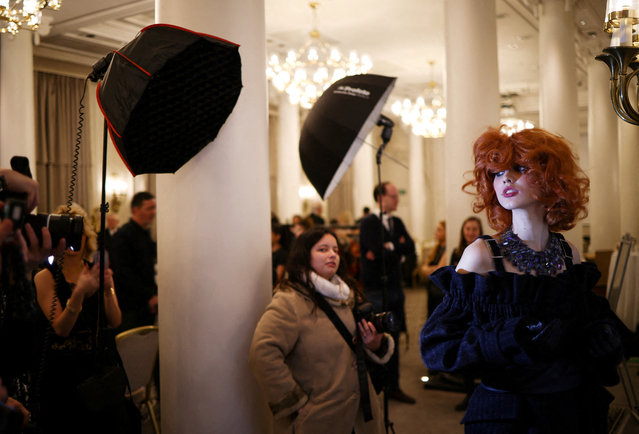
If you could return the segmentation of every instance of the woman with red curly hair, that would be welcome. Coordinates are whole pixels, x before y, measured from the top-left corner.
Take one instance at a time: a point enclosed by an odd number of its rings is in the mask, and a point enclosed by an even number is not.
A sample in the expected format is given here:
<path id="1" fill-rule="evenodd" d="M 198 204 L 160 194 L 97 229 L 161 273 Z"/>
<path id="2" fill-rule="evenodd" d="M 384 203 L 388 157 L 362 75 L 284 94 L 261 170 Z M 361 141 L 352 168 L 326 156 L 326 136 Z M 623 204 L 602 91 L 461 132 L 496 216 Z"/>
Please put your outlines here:
<path id="1" fill-rule="evenodd" d="M 482 236 L 466 248 L 456 268 L 445 267 L 435 272 L 430 279 L 444 290 L 445 298 L 421 330 L 420 348 L 423 361 L 431 369 L 448 372 L 459 371 L 483 379 L 472 395 L 463 420 L 466 433 L 607 433 L 607 407 L 612 397 L 603 386 L 617 383 L 616 366 L 622 358 L 621 332 L 626 332 L 604 298 L 595 296 L 591 290 L 601 275 L 593 264 L 581 263 L 578 250 L 555 231 L 573 228 L 578 219 L 585 217 L 589 182 L 565 139 L 541 129 L 528 129 L 509 135 L 491 127 L 474 144 L 474 179 L 463 186 L 476 188 L 475 212 L 487 211 L 489 225 L 499 233 L 492 236 Z"/>

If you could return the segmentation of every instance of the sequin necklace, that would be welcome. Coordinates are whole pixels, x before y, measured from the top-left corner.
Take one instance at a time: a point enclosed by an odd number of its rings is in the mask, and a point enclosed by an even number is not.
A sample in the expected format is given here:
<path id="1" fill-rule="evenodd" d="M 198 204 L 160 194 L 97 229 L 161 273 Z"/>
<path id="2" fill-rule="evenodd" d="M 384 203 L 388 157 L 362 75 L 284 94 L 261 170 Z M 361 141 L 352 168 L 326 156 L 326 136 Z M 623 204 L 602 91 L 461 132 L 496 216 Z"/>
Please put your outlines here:
<path id="1" fill-rule="evenodd" d="M 562 251 L 559 239 L 551 232 L 547 247 L 542 251 L 538 252 L 527 246 L 517 235 L 512 232 L 512 227 L 510 227 L 500 236 L 500 245 L 503 256 L 515 266 L 520 271 L 528 274 L 534 271 L 538 275 L 544 275 L 548 276 L 553 275 L 564 269 L 564 263 Z"/>

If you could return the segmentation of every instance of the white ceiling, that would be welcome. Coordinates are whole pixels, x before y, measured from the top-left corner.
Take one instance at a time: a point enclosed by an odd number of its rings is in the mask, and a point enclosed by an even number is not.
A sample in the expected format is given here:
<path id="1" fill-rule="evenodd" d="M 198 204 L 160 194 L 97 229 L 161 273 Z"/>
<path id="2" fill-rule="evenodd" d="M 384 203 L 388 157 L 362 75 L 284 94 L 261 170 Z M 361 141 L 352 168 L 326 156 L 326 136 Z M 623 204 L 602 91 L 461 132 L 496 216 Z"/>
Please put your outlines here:
<path id="1" fill-rule="evenodd" d="M 444 0 L 321 0 L 317 14 L 318 26 L 322 39 L 336 45 L 343 51 L 354 49 L 371 57 L 374 64 L 372 73 L 399 77 L 394 92 L 396 97 L 414 95 L 420 92 L 431 78 L 442 84 L 444 75 L 445 58 L 444 35 Z M 135 37 L 140 29 L 154 22 L 154 0 L 64 0 L 60 11 L 46 11 L 46 15 L 52 18 L 50 30 L 44 28 L 36 52 L 36 58 L 65 60 L 89 66 L 110 51 L 119 48 Z M 536 0 L 497 0 L 500 89 L 504 93 L 535 96 L 538 88 L 538 21 L 536 15 Z M 265 0 L 267 50 L 271 53 L 299 47 L 309 38 L 308 34 L 312 27 L 312 14 L 308 0 Z M 607 0 L 576 0 L 576 42 L 578 49 L 580 70 L 577 78 L 585 88 L 585 63 L 597 54 L 606 43 L 606 38 L 601 28 Z M 428 61 L 436 61 L 432 70 Z M 459 38 L 465 37 L 462 28 Z"/>

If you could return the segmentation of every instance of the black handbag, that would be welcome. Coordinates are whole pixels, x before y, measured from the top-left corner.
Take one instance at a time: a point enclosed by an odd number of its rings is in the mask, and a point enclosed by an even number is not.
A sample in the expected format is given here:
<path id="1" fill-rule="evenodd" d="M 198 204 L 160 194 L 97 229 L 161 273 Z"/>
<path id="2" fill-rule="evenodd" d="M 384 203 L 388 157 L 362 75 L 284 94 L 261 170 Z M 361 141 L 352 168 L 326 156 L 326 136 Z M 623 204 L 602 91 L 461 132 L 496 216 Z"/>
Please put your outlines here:
<path id="1" fill-rule="evenodd" d="M 79 384 L 76 389 L 79 396 L 87 411 L 94 413 L 99 413 L 112 408 L 122 402 L 127 384 L 126 374 L 121 366 L 110 366 L 102 368 L 99 373 L 88 378 Z"/>
<path id="2" fill-rule="evenodd" d="M 111 429 L 113 433 L 130 434 L 139 434 L 141 430 L 141 414 L 139 409 L 130 397 L 125 397 L 125 391 L 129 386 L 125 371 L 120 365 L 105 365 L 98 373 L 88 378 L 77 386 L 76 391 L 87 412 L 96 420 L 101 420 L 105 429 Z"/>

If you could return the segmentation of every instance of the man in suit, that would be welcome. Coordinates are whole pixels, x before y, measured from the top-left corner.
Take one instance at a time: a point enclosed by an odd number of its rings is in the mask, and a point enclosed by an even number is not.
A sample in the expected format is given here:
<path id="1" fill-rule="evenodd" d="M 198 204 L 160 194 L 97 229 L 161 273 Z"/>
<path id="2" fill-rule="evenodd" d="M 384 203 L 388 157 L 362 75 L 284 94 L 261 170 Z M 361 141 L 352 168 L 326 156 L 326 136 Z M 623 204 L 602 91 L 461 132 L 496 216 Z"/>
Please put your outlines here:
<path id="1" fill-rule="evenodd" d="M 405 330 L 404 309 L 404 295 L 402 285 L 402 262 L 405 256 L 415 252 L 415 246 L 402 221 L 399 217 L 391 216 L 392 212 L 396 210 L 399 202 L 399 194 L 397 189 L 391 182 L 383 182 L 375 187 L 373 195 L 381 210 L 382 216 L 380 221 L 380 210 L 370 214 L 363 218 L 360 223 L 360 248 L 362 269 L 361 273 L 364 291 L 367 298 L 373 305 L 376 312 L 391 311 L 395 317 L 397 331 L 391 333 L 396 342 L 395 352 L 387 365 L 390 373 L 387 388 L 388 398 L 407 403 L 415 404 L 415 399 L 405 394 L 399 387 L 399 347 L 398 343 L 399 331 Z M 383 305 L 386 298 L 386 306 Z"/>
<path id="2" fill-rule="evenodd" d="M 140 192 L 135 194 L 131 202 L 131 219 L 116 231 L 112 239 L 110 253 L 111 267 L 113 271 L 113 278 L 122 314 L 121 331 L 145 325 L 154 325 L 158 309 L 157 287 L 155 282 L 156 244 L 149 231 L 156 215 L 156 199 L 150 192 Z"/>

